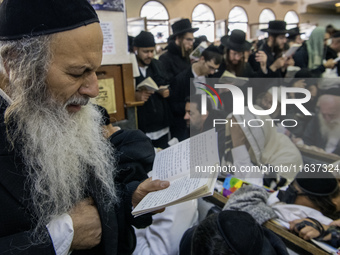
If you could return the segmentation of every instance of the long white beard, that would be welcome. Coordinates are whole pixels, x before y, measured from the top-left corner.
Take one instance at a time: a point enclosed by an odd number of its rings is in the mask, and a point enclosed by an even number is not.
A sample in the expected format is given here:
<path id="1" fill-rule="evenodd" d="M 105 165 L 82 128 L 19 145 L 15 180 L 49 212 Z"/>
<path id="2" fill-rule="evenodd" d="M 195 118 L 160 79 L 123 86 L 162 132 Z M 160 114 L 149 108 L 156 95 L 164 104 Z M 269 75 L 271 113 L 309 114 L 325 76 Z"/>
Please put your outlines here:
<path id="1" fill-rule="evenodd" d="M 62 106 L 58 107 L 49 105 L 28 105 L 16 113 L 18 129 L 16 134 L 21 136 L 17 140 L 22 141 L 22 152 L 25 164 L 29 173 L 29 179 L 27 185 L 30 191 L 33 202 L 33 208 L 38 220 L 37 228 L 45 225 L 56 216 L 68 212 L 76 203 L 84 198 L 84 192 L 90 175 L 101 182 L 103 202 L 107 205 L 117 202 L 114 181 L 115 166 L 113 149 L 103 136 L 101 125 L 101 115 L 90 102 L 78 112 L 71 114 Z"/>
<path id="2" fill-rule="evenodd" d="M 327 123 L 322 116 L 322 114 L 320 113 L 318 113 L 318 117 L 320 126 L 320 130 L 322 137 L 327 139 L 328 140 L 332 138 L 335 139 L 340 139 L 340 120 L 338 119 L 331 121 L 331 123 Z"/>

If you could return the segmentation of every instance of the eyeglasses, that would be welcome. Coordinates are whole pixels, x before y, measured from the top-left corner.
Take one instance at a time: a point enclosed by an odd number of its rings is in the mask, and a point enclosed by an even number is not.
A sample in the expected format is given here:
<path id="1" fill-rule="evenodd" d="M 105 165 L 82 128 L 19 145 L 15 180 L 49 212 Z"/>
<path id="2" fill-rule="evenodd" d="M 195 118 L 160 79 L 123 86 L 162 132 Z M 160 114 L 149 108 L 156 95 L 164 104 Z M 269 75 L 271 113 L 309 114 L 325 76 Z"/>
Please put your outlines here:
<path id="1" fill-rule="evenodd" d="M 214 67 L 210 65 L 206 62 L 205 63 L 209 69 L 209 70 L 215 72 L 213 73 L 217 73 L 219 70 Z"/>

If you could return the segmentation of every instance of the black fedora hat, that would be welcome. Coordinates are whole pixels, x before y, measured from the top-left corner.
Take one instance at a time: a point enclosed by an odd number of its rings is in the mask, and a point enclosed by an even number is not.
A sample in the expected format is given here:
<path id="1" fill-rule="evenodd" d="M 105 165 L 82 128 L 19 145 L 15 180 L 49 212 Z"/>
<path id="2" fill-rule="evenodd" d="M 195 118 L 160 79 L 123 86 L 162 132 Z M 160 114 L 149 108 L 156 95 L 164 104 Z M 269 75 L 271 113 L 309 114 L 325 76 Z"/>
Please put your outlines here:
<path id="1" fill-rule="evenodd" d="M 178 35 L 183 34 L 188 32 L 192 33 L 196 32 L 199 28 L 192 28 L 191 23 L 189 19 L 182 19 L 176 22 L 170 27 L 172 27 L 173 35 L 172 33 L 171 37 L 174 38 Z"/>
<path id="2" fill-rule="evenodd" d="M 288 32 L 289 35 L 288 38 L 292 38 L 298 35 L 305 34 L 301 32 L 300 31 L 299 27 L 294 27 L 296 28 L 289 29 Z"/>
<path id="3" fill-rule="evenodd" d="M 245 39 L 246 35 L 244 31 L 237 29 L 236 29 L 232 31 L 230 35 L 225 42 L 225 46 L 229 49 L 239 52 L 243 52 L 249 50 L 251 47 L 251 43 L 249 42 Z"/>
<path id="4" fill-rule="evenodd" d="M 285 34 L 289 32 L 290 31 L 286 30 L 286 22 L 281 20 L 273 20 L 268 23 L 268 28 L 266 29 L 261 29 L 261 31 L 266 32 L 270 34 Z"/>

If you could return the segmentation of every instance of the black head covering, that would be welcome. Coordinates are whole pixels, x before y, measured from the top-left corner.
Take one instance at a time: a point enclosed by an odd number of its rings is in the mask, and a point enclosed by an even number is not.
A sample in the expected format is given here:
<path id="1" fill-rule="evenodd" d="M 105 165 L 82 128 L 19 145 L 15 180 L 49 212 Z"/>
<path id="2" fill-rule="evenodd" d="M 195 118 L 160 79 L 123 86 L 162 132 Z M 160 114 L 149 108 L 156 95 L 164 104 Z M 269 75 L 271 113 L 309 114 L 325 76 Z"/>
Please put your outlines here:
<path id="1" fill-rule="evenodd" d="M 99 22 L 97 14 L 87 0 L 4 0 L 0 7 L 0 40 L 17 40 L 26 37 L 30 37 L 50 34 L 70 30 L 96 22 Z"/>
<path id="2" fill-rule="evenodd" d="M 332 38 L 339 38 L 340 36 L 340 31 L 335 33 L 332 35 Z"/>
<path id="3" fill-rule="evenodd" d="M 138 35 L 134 38 L 133 45 L 136 47 L 141 47 L 145 48 L 149 47 L 153 47 L 155 46 L 155 42 L 153 34 L 149 32 L 143 31 L 141 31 L 139 35 Z"/>
<path id="4" fill-rule="evenodd" d="M 263 231 L 261 227 L 254 219 L 251 215 L 245 212 L 241 211 L 235 211 L 227 210 L 220 213 L 217 218 L 217 222 L 218 228 L 221 234 L 228 245 L 236 254 L 244 255 L 251 254 L 261 254 L 263 249 L 264 235 Z"/>
<path id="5" fill-rule="evenodd" d="M 328 172 L 318 171 L 320 172 L 313 172 L 305 170 L 303 170 L 297 174 L 295 180 L 296 182 L 304 193 L 316 196 L 327 196 L 331 195 L 336 192 L 339 188 L 338 183 L 335 177 L 332 173 Z"/>
<path id="6" fill-rule="evenodd" d="M 188 32 L 192 33 L 196 32 L 199 28 L 192 28 L 191 23 L 189 19 L 182 19 L 176 22 L 171 26 L 172 28 L 173 33 L 171 36 L 171 38 L 175 38 L 178 35 L 183 34 Z"/>
<path id="7" fill-rule="evenodd" d="M 237 29 L 236 29 L 232 31 L 230 36 L 227 39 L 225 43 L 225 46 L 229 49 L 239 52 L 243 52 L 247 50 L 250 50 L 252 44 L 245 40 L 246 35 L 244 31 Z"/>
<path id="8" fill-rule="evenodd" d="M 286 30 L 286 22 L 281 20 L 272 20 L 274 21 L 269 21 L 267 29 L 261 29 L 261 31 L 266 32 L 270 34 L 280 35 L 281 34 L 285 34 L 289 32 L 290 31 Z"/>
<path id="9" fill-rule="evenodd" d="M 290 39 L 293 38 L 298 35 L 304 34 L 305 33 L 300 33 L 300 31 L 299 27 L 296 27 L 288 30 L 289 35 L 290 36 L 286 37 Z"/>

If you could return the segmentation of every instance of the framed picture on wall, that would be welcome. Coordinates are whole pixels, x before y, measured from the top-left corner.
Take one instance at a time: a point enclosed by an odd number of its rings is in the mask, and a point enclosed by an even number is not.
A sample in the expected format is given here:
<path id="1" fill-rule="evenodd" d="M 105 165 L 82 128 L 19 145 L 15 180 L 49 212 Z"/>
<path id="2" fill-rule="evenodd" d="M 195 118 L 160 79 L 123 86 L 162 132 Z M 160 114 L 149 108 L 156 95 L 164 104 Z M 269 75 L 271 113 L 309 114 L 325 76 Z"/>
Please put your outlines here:
<path id="1" fill-rule="evenodd" d="M 88 0 L 88 2 L 92 5 L 95 10 L 114 11 L 120 12 L 124 12 L 124 0 Z"/>

